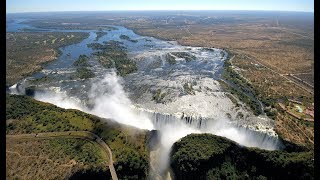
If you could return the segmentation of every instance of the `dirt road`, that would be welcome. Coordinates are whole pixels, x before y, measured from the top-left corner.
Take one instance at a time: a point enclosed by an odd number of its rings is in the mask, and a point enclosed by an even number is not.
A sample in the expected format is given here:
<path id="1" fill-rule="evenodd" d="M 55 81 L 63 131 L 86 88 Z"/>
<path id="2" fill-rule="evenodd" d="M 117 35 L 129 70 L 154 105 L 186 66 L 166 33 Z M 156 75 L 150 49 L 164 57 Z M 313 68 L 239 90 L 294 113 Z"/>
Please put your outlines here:
<path id="1" fill-rule="evenodd" d="M 68 131 L 64 132 L 53 132 L 33 134 L 29 134 L 11 135 L 6 135 L 6 139 L 15 140 L 27 139 L 31 140 L 44 139 L 60 137 L 67 138 L 73 138 L 86 139 L 94 141 L 98 143 L 109 157 L 109 167 L 111 175 L 113 180 L 118 180 L 118 178 L 113 164 L 112 153 L 111 149 L 109 147 L 100 137 L 93 133 L 86 131 Z"/>

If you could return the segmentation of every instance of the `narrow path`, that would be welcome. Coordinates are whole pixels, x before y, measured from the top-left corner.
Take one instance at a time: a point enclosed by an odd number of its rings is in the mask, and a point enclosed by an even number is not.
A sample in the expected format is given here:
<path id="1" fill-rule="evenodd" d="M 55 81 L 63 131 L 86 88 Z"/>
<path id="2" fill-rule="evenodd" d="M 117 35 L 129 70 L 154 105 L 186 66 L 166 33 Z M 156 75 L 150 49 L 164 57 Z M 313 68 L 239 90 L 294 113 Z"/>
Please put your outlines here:
<path id="1" fill-rule="evenodd" d="M 294 84 L 295 85 L 312 94 L 314 94 L 314 91 L 306 87 L 305 86 L 290 79 L 283 74 L 282 74 L 267 66 L 263 64 L 257 60 L 255 58 L 257 57 L 252 58 L 245 54 L 243 51 L 239 50 L 234 50 L 235 52 L 244 54 L 245 57 L 253 61 L 263 67 L 269 70 L 275 74 L 276 74 L 283 78 L 289 82 Z M 270 66 L 272 66 L 265 62 L 263 62 Z"/>
<path id="2" fill-rule="evenodd" d="M 118 180 L 118 178 L 113 164 L 112 153 L 111 149 L 109 147 L 100 137 L 95 134 L 88 131 L 67 131 L 65 132 L 51 132 L 34 134 L 28 134 L 10 135 L 6 135 L 6 139 L 16 140 L 27 139 L 35 140 L 38 139 L 45 139 L 59 137 L 68 138 L 72 138 L 87 139 L 92 140 L 98 143 L 109 156 L 109 167 L 111 175 L 113 180 Z"/>
<path id="3" fill-rule="evenodd" d="M 251 60 L 252 60 L 265 68 L 266 68 L 276 74 L 277 74 L 286 79 L 290 82 L 291 82 L 304 89 L 313 94 L 313 91 L 310 91 L 304 87 L 300 86 L 300 84 L 298 84 L 295 82 L 291 80 L 284 76 L 286 75 L 282 74 L 281 74 L 266 66 L 257 61 L 257 60 L 250 57 L 246 55 L 245 54 L 246 58 L 247 58 Z M 294 122 L 293 124 L 298 128 L 309 141 L 313 144 L 314 144 L 314 140 L 313 142 L 307 134 L 305 134 L 305 132 Z M 234 54 L 230 59 L 229 61 L 231 65 L 233 65 L 232 62 L 232 61 L 235 56 Z M 260 100 L 259 102 L 261 103 Z"/>
<path id="4" fill-rule="evenodd" d="M 314 86 L 305 81 L 300 78 L 296 76 L 294 75 L 296 74 L 290 74 L 289 76 L 293 78 L 298 82 L 306 85 L 307 86 L 311 87 L 309 88 L 314 88 Z"/>
<path id="5" fill-rule="evenodd" d="M 292 83 L 301 88 L 312 94 L 314 94 L 313 90 L 310 90 L 310 89 L 306 87 L 301 84 L 294 81 L 293 81 L 287 77 L 276 71 L 268 67 L 254 59 L 246 55 L 247 58 L 252 60 L 259 64 L 261 66 L 280 76 L 285 79 L 289 82 Z"/>

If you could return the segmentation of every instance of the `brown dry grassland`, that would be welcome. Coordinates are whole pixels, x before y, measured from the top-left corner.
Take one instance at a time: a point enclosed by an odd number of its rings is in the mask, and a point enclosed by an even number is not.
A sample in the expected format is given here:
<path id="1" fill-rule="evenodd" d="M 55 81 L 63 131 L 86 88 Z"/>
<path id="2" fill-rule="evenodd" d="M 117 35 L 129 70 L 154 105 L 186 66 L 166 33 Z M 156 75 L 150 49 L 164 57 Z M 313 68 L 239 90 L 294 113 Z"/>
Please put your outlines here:
<path id="1" fill-rule="evenodd" d="M 10 86 L 25 77 L 37 71 L 41 70 L 43 64 L 54 60 L 58 58 L 59 54 L 58 48 L 61 47 L 79 42 L 89 35 L 86 33 L 56 33 L 22 32 L 17 32 L 13 33 L 6 33 L 6 84 Z"/>
<path id="2" fill-rule="evenodd" d="M 94 166 L 100 168 L 106 168 L 107 164 L 90 162 L 86 160 L 76 159 L 80 156 L 92 156 L 100 160 L 107 160 L 102 157 L 101 153 L 97 153 L 96 151 L 100 151 L 99 145 L 92 141 L 81 139 L 65 139 L 51 138 L 53 139 L 31 140 L 25 140 L 7 139 L 6 144 L 6 173 L 7 179 L 66 179 L 76 172 L 82 170 L 91 168 Z M 68 153 L 64 146 L 68 146 L 73 147 L 73 145 L 88 149 L 85 151 L 78 151 L 79 154 Z M 58 143 L 65 143 L 59 145 Z"/>
<path id="3" fill-rule="evenodd" d="M 250 81 L 261 97 L 271 97 L 275 99 L 286 98 L 296 98 L 303 97 L 306 104 L 309 105 L 314 102 L 313 95 L 313 88 L 302 83 L 290 80 L 287 76 L 289 74 L 298 75 L 303 72 L 304 79 L 309 83 L 313 84 L 314 70 L 314 37 L 312 28 L 301 28 L 301 23 L 298 27 L 296 24 L 287 25 L 282 25 L 281 21 L 276 25 L 273 19 L 255 20 L 246 22 L 242 21 L 231 23 L 203 24 L 195 22 L 189 22 L 185 21 L 183 25 L 175 26 L 173 22 L 167 26 L 162 20 L 154 21 L 150 18 L 140 18 L 138 17 L 133 20 L 124 20 L 119 23 L 133 29 L 138 33 L 141 34 L 167 40 L 175 40 L 184 45 L 221 48 L 229 50 L 235 57 L 232 62 L 234 66 L 240 68 L 239 73 L 244 77 Z M 302 145 L 313 147 L 314 130 L 312 125 L 297 120 L 293 120 L 285 113 L 278 111 L 276 119 L 275 128 L 278 133 L 284 139 Z"/>

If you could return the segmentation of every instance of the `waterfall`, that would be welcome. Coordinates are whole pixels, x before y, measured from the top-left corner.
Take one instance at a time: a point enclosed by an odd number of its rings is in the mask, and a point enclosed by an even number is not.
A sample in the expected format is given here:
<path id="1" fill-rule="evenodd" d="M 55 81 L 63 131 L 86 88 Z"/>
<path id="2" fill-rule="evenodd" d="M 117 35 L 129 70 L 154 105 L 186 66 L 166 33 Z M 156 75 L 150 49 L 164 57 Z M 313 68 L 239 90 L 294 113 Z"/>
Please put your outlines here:
<path id="1" fill-rule="evenodd" d="M 206 118 L 202 117 L 187 116 L 183 113 L 170 114 L 166 114 L 135 107 L 127 97 L 125 93 L 121 87 L 115 88 L 117 83 L 114 78 L 110 83 L 110 76 L 107 83 L 100 87 L 104 88 L 95 88 L 96 91 L 90 93 L 96 96 L 91 96 L 91 99 L 94 104 L 94 108 L 83 107 L 80 98 L 73 99 L 66 94 L 62 93 L 58 90 L 53 92 L 43 91 L 40 93 L 36 90 L 34 98 L 41 101 L 52 103 L 60 107 L 78 109 L 105 118 L 109 118 L 121 123 L 137 127 L 142 129 L 157 130 L 159 143 L 150 146 L 157 146 L 151 149 L 150 156 L 152 160 L 151 170 L 150 174 L 164 178 L 170 176 L 169 155 L 173 144 L 180 139 L 192 133 L 209 133 L 225 137 L 236 142 L 242 146 L 253 147 L 270 150 L 275 150 L 284 148 L 281 141 L 277 136 L 232 123 L 227 117 Z M 13 86 L 9 88 L 9 93 L 26 94 L 26 89 L 24 83 Z M 104 90 L 113 90 L 104 95 Z M 96 85 L 100 85 L 98 82 Z"/>
<path id="2" fill-rule="evenodd" d="M 133 124 L 137 127 L 144 127 L 145 124 L 150 124 L 148 127 L 153 125 L 153 129 L 159 130 L 161 132 L 166 132 L 167 136 L 173 140 L 178 140 L 183 137 L 191 133 L 209 133 L 225 137 L 234 141 L 244 146 L 253 147 L 257 147 L 262 149 L 273 150 L 282 149 L 283 147 L 281 141 L 277 136 L 271 135 L 267 133 L 254 130 L 247 127 L 241 126 L 231 123 L 229 119 L 220 119 L 197 117 L 187 116 L 183 113 L 180 115 L 167 114 L 155 112 L 140 108 L 132 108 L 132 113 L 136 119 L 140 119 L 138 125 L 137 123 Z M 31 88 L 27 87 L 26 89 L 24 82 L 13 85 L 9 89 L 9 93 L 16 94 L 31 94 L 26 92 Z M 167 132 L 171 130 L 175 131 L 174 134 Z M 94 112 L 89 112 L 98 115 L 102 115 Z M 42 91 L 42 93 L 37 94 L 49 94 Z M 52 103 L 57 104 L 56 100 L 51 102 Z M 66 106 L 68 107 L 61 106 L 68 109 L 72 107 Z M 74 108 L 78 108 L 75 105 Z M 82 110 L 83 108 L 79 109 Z"/>
<path id="3" fill-rule="evenodd" d="M 164 129 L 169 126 L 175 128 L 175 131 L 179 131 L 179 127 L 184 127 L 190 129 L 194 133 L 209 133 L 217 135 L 223 136 L 236 142 L 244 146 L 262 148 L 260 149 L 273 150 L 282 149 L 283 147 L 280 139 L 276 136 L 267 133 L 254 130 L 250 128 L 238 125 L 232 123 L 227 119 L 217 119 L 209 118 L 195 117 L 185 116 L 184 114 L 180 117 L 175 115 L 169 114 L 163 114 L 146 110 L 139 109 L 137 114 L 143 114 L 149 118 L 154 126 L 154 128 L 160 131 Z"/>
<path id="4" fill-rule="evenodd" d="M 247 127 L 240 126 L 232 123 L 227 119 L 217 119 L 185 116 L 184 114 L 180 115 L 164 114 L 143 109 L 136 109 L 138 116 L 142 115 L 149 118 L 154 127 L 158 132 L 159 141 L 156 148 L 152 148 L 150 155 L 151 160 L 150 169 L 150 173 L 153 177 L 151 179 L 161 176 L 161 179 L 166 179 L 170 176 L 169 155 L 173 144 L 180 139 L 189 134 L 194 133 L 209 133 L 225 137 L 236 142 L 242 146 L 253 147 L 257 147 L 262 149 L 273 150 L 282 149 L 283 147 L 280 139 L 276 136 L 270 135 L 270 134 L 253 130 Z"/>

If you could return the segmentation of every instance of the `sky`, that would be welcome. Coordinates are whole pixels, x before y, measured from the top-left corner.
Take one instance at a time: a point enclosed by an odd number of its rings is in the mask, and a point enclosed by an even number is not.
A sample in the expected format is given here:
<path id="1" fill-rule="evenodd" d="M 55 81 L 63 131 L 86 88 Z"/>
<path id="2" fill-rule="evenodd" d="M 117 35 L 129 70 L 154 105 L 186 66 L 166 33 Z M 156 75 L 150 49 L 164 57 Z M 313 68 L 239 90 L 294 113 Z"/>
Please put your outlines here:
<path id="1" fill-rule="evenodd" d="M 41 12 L 64 11 L 99 11 L 122 10 L 263 10 L 286 11 L 295 11 L 314 12 L 314 0 L 6 0 L 6 9 L 7 13 L 28 12 Z"/>

